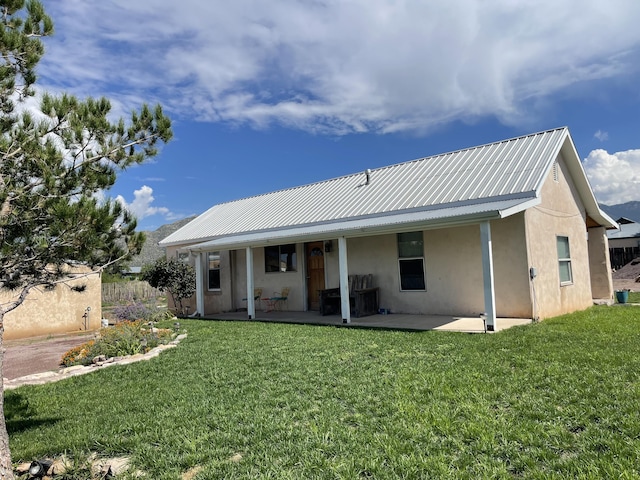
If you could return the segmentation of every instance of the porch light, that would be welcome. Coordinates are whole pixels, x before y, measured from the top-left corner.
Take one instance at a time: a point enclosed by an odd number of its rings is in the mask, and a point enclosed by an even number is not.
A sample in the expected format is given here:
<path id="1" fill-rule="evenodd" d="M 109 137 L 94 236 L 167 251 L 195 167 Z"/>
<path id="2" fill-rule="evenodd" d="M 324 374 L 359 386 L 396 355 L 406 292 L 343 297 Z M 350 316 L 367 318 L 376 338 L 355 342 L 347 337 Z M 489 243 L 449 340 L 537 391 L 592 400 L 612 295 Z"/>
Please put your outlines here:
<path id="1" fill-rule="evenodd" d="M 41 478 L 45 476 L 53 463 L 53 461 L 46 459 L 41 459 L 39 460 L 34 460 L 31 464 L 29 468 L 28 472 L 31 478 Z"/>

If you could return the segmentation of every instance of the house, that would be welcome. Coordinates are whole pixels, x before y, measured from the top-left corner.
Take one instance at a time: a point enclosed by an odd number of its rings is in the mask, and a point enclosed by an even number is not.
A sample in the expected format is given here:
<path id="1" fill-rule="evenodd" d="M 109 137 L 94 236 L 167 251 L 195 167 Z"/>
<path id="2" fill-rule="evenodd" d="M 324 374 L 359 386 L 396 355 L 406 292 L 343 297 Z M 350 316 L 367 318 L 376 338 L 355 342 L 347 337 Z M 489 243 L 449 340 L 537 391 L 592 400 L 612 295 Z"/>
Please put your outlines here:
<path id="1" fill-rule="evenodd" d="M 318 310 L 319 291 L 339 287 L 342 320 L 351 322 L 348 294 L 349 274 L 371 274 L 379 291 L 379 305 L 394 313 L 478 316 L 485 313 L 488 330 L 495 329 L 497 317 L 541 319 L 589 307 L 594 299 L 613 298 L 606 231 L 618 225 L 599 208 L 568 129 L 560 128 L 430 157 L 216 205 L 160 242 L 170 256 L 176 256 L 196 266 L 197 290 L 192 312 L 207 315 L 246 308 L 248 319 L 254 318 L 261 299 L 254 300 L 254 289 L 260 288 L 267 296 L 289 287 L 287 306 L 292 311 Z"/>
<path id="2" fill-rule="evenodd" d="M 640 256 L 640 224 L 630 219 L 622 217 L 616 221 L 619 225 L 619 230 L 612 230 L 607 232 L 612 269 L 619 269 L 634 259 Z"/>
<path id="3" fill-rule="evenodd" d="M 101 303 L 101 277 L 99 273 L 93 272 L 86 266 L 73 266 L 77 278 L 73 278 L 66 282 L 58 284 L 54 289 L 48 289 L 43 286 L 32 289 L 20 306 L 6 314 L 4 318 L 4 339 L 9 340 L 48 335 L 97 330 L 101 327 L 101 318 L 102 314 Z M 15 300 L 21 291 L 0 290 L 0 303 L 7 304 Z"/>

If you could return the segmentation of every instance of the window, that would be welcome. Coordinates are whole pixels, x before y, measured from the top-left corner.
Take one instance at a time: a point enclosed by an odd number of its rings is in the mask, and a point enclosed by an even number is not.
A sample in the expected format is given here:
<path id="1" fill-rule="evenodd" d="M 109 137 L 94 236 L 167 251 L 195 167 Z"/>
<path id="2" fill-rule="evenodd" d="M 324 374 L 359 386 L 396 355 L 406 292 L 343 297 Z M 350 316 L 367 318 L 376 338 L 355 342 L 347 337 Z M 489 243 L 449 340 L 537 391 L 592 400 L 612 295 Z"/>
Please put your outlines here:
<path id="1" fill-rule="evenodd" d="M 177 260 L 182 263 L 189 264 L 190 260 L 190 256 L 189 252 L 182 252 L 178 251 L 176 252 L 177 256 Z"/>
<path id="2" fill-rule="evenodd" d="M 208 290 L 221 290 L 220 269 L 220 256 L 219 252 L 209 252 L 208 255 Z"/>
<path id="3" fill-rule="evenodd" d="M 557 249 L 559 265 L 559 273 L 561 285 L 571 284 L 573 282 L 572 275 L 571 261 L 569 243 L 569 238 L 565 236 L 557 236 Z"/>
<path id="4" fill-rule="evenodd" d="M 296 244 L 286 244 L 288 245 L 270 246 L 265 248 L 265 272 L 278 272 L 297 271 L 297 263 Z"/>
<path id="5" fill-rule="evenodd" d="M 423 236 L 422 232 L 412 232 L 408 233 L 401 233 L 397 234 L 400 278 L 400 286 L 402 291 L 422 290 L 426 289 L 424 269 L 424 251 Z"/>

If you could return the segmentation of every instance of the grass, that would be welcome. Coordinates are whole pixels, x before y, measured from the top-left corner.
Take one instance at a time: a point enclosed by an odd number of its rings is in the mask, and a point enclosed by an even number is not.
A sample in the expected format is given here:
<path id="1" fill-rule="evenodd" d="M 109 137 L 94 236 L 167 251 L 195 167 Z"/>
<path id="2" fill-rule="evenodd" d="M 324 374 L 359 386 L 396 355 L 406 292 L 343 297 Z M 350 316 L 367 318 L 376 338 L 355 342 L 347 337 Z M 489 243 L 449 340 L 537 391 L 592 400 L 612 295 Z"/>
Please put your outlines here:
<path id="1" fill-rule="evenodd" d="M 640 303 L 640 292 L 629 292 L 629 303 Z"/>
<path id="2" fill-rule="evenodd" d="M 245 478 L 275 479 L 520 478 L 640 478 L 640 307 L 595 307 L 586 311 L 490 335 L 476 335 L 439 332 L 406 332 L 244 322 L 180 321 L 190 334 L 179 346 L 151 361 L 115 367 L 52 384 L 26 387 L 6 392 L 6 413 L 14 461 L 73 451 L 130 456 L 133 464 L 155 479 L 176 479 L 193 467 L 201 467 L 197 480 Z"/>

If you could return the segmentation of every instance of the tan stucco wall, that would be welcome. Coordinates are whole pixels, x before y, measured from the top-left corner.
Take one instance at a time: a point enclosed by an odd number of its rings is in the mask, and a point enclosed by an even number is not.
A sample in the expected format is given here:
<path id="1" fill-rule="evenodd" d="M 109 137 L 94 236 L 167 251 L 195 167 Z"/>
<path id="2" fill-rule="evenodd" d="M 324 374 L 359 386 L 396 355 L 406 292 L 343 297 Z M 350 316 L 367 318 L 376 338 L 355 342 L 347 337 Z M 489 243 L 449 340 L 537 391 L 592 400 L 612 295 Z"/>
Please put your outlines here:
<path id="1" fill-rule="evenodd" d="M 296 244 L 297 270 L 294 272 L 274 272 L 266 273 L 265 269 L 264 248 L 253 248 L 254 272 L 254 288 L 262 288 L 263 292 L 263 297 L 268 298 L 279 292 L 284 288 L 290 288 L 286 308 L 293 311 L 303 311 L 306 307 L 305 294 L 306 282 L 304 266 L 305 262 L 303 244 Z M 246 265 L 245 252 L 237 252 L 239 258 L 242 254 L 243 260 L 241 263 L 242 269 L 238 271 L 238 275 L 246 282 Z M 246 284 L 247 283 L 243 283 L 245 290 L 240 298 L 246 297 Z M 246 308 L 246 302 L 241 302 L 241 306 Z M 256 303 L 256 309 L 260 309 L 260 304 Z M 266 308 L 266 306 L 263 302 L 261 307 Z"/>
<path id="2" fill-rule="evenodd" d="M 611 273 L 611 264 L 608 245 L 608 240 L 606 234 L 606 229 L 602 227 L 588 229 L 588 241 L 591 281 L 592 298 L 601 299 L 611 299 L 613 296 L 613 285 Z"/>
<path id="3" fill-rule="evenodd" d="M 541 192 L 541 204 L 528 210 L 525 214 L 530 265 L 537 269 L 538 277 L 533 281 L 537 308 L 536 316 L 542 319 L 587 308 L 592 304 L 592 299 L 585 210 L 567 172 L 564 160 L 558 156 L 558 182 L 550 174 L 543 185 Z M 565 236 L 569 238 L 573 283 L 566 285 L 560 284 L 556 236 Z"/>
<path id="4" fill-rule="evenodd" d="M 5 315 L 4 323 L 5 329 L 4 338 L 8 340 L 53 334 L 57 334 L 90 330 L 98 330 L 101 326 L 102 311 L 101 306 L 101 279 L 99 274 L 95 273 L 57 286 L 54 290 L 34 289 L 30 292 L 22 305 Z M 6 291 L 0 291 L 0 302 L 5 303 L 16 297 L 17 293 Z M 88 306 L 91 308 L 88 318 L 89 324 L 87 330 L 83 316 Z M 82 292 L 73 291 L 70 287 L 85 285 L 86 289 Z"/>
<path id="5" fill-rule="evenodd" d="M 397 251 L 397 239 L 396 234 L 349 239 L 347 244 L 349 269 L 350 274 L 373 274 L 375 286 L 380 287 L 380 306 L 396 313 L 420 314 L 477 315 L 484 311 L 483 282 L 479 225 L 423 231 L 425 257 L 426 291 L 400 291 Z M 530 318 L 531 314 L 526 249 L 524 243 L 524 218 L 520 215 L 492 223 L 497 316 Z M 326 256 L 328 269 L 328 287 L 338 287 L 337 250 Z"/>

